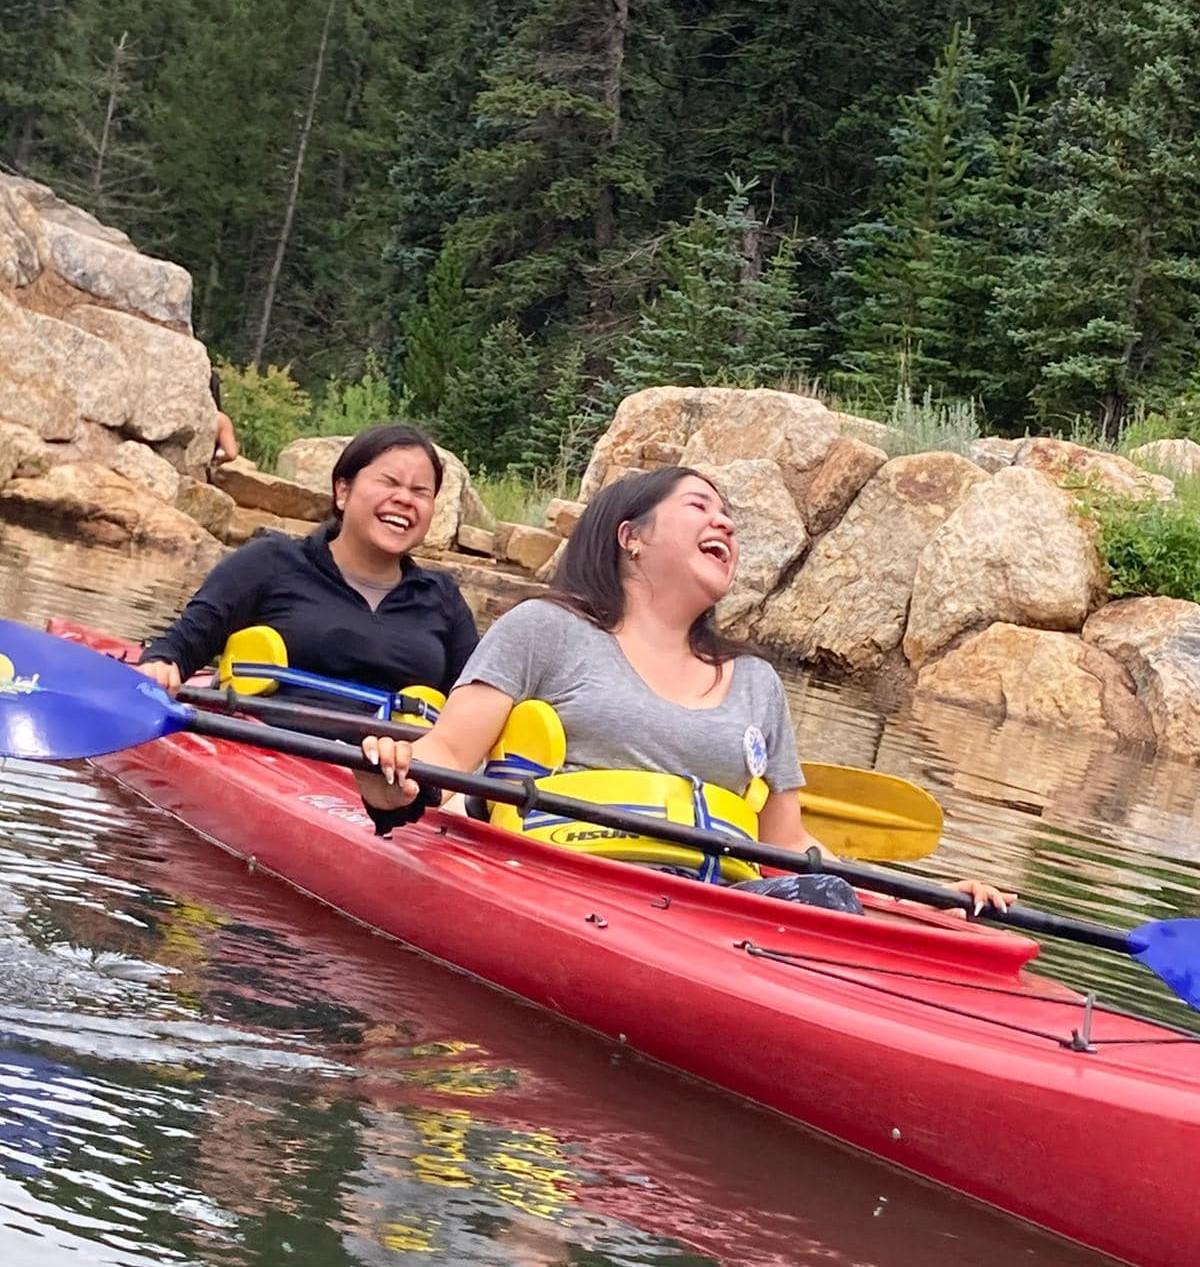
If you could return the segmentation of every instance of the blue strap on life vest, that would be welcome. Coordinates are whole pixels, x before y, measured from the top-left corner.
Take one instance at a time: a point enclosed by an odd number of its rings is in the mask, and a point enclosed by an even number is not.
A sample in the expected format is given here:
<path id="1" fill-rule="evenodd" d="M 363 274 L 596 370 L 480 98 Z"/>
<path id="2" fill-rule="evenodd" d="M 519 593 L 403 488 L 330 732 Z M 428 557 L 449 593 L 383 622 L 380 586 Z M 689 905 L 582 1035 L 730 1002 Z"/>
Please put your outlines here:
<path id="1" fill-rule="evenodd" d="M 701 781 L 695 775 L 688 775 L 692 788 L 692 798 L 694 826 L 709 831 L 715 830 Z M 698 875 L 700 882 L 718 884 L 721 878 L 719 858 L 716 854 L 705 853 Z"/>

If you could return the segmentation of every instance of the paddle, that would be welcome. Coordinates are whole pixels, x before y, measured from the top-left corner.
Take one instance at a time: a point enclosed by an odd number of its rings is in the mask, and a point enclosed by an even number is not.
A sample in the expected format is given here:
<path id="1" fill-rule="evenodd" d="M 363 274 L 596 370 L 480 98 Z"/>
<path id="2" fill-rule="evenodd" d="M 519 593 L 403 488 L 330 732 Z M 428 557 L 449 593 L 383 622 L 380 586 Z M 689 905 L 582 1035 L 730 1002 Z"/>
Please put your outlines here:
<path id="1" fill-rule="evenodd" d="M 204 712 L 172 700 L 150 680 L 124 664 L 82 646 L 14 623 L 0 621 L 0 755 L 40 759 L 66 759 L 99 755 L 186 730 L 361 770 L 373 770 L 360 751 L 340 742 Z M 815 849 L 803 854 L 540 792 L 531 780 L 524 785 L 413 763 L 410 775 L 419 782 L 452 791 L 651 836 L 705 851 L 803 874 L 822 872 L 838 875 L 856 886 L 937 907 L 970 910 L 973 903 L 967 895 L 913 878 L 847 862 L 824 860 Z M 981 917 L 1038 933 L 1049 934 L 1129 955 L 1146 965 L 1191 1006 L 1200 1008 L 1200 919 L 1155 921 L 1128 932 L 1014 905 L 1005 914 L 987 906 Z"/>
<path id="2" fill-rule="evenodd" d="M 936 801 L 924 790 L 896 776 L 823 763 L 805 762 L 803 768 L 807 784 L 800 792 L 806 827 L 832 851 L 847 857 L 876 861 L 911 861 L 928 856 L 939 844 L 943 815 Z M 358 743 L 369 734 L 413 741 L 425 732 L 421 727 L 259 696 L 248 696 L 234 691 L 185 686 L 176 697 L 184 702 L 257 716 L 270 723 Z"/>

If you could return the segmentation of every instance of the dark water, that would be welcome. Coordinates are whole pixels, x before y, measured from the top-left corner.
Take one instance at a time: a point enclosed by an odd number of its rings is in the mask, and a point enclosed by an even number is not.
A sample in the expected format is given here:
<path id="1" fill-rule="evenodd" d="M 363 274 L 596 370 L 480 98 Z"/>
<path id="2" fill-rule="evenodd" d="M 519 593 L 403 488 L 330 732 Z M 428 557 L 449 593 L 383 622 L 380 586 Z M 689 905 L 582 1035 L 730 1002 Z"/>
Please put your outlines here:
<path id="1" fill-rule="evenodd" d="M 178 1263 L 338 1266 L 353 1264 L 615 1265 L 818 1264 L 888 1267 L 1099 1264 L 1103 1261 L 810 1137 L 795 1127 L 639 1061 L 356 927 L 275 883 L 249 875 L 201 839 L 85 765 L 42 766 L 10 761 L 0 774 L 0 1262 L 4 1267 Z M 825 759 L 875 766 L 921 781 L 947 808 L 946 843 L 921 869 L 942 876 L 985 872 L 1019 888 L 1029 901 L 1117 923 L 1198 910 L 1195 771 L 1068 735 L 986 722 L 957 710 L 926 706 L 886 714 L 862 692 L 798 678 L 791 685 L 803 751 Z M 178 605 L 197 578 L 7 528 L 0 537 L 0 613 L 36 624 L 52 613 L 82 618 L 131 637 L 152 632 Z M 1113 957 L 1054 947 L 1044 958 L 1049 972 L 1179 1022 L 1181 1010 L 1137 970 Z"/>

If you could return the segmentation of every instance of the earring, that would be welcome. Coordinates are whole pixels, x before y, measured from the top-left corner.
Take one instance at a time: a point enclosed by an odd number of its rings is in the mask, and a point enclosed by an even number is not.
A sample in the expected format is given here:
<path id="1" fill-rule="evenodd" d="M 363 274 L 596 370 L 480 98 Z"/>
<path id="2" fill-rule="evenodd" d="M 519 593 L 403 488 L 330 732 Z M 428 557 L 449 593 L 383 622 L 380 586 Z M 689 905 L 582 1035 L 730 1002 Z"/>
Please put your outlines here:
<path id="1" fill-rule="evenodd" d="M 341 499 L 336 503 L 336 507 L 338 511 L 344 511 L 345 503 Z"/>
<path id="2" fill-rule="evenodd" d="M 635 561 L 639 558 L 640 552 L 640 546 L 634 545 L 629 550 L 630 557 Z"/>

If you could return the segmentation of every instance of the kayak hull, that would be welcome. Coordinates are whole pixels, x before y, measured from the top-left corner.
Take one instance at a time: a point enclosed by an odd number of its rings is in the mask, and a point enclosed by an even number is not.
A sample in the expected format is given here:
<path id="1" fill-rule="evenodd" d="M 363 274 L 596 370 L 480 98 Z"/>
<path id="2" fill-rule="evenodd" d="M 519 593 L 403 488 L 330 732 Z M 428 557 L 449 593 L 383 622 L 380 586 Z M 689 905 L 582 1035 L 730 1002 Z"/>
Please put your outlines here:
<path id="1" fill-rule="evenodd" d="M 856 1148 L 1139 1267 L 1175 1267 L 1200 1233 L 1200 1219 L 1186 1175 L 1200 1145 L 1200 1046 L 1148 1021 L 1097 1010 L 1092 1025 L 1093 1050 L 1073 1050 L 1071 1034 L 1083 1025 L 1083 999 L 1027 971 L 1038 947 L 1026 938 L 866 895 L 867 918 L 808 908 L 566 851 L 438 811 L 391 839 L 375 838 L 346 771 L 205 737 L 185 733 L 99 759 L 119 779 L 232 853 L 373 928 L 637 1051 L 801 1122 Z M 52 631 L 112 652 L 121 645 L 80 627 L 54 621 Z"/>

